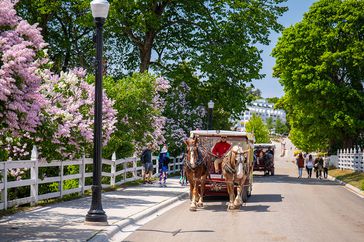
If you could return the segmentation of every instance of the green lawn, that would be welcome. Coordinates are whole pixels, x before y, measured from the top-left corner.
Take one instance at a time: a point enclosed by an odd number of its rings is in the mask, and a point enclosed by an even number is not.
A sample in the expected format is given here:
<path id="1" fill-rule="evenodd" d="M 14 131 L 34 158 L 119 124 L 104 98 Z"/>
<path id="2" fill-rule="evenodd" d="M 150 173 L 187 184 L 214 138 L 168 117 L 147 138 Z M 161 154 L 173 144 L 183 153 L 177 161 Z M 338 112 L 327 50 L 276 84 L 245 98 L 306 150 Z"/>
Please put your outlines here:
<path id="1" fill-rule="evenodd" d="M 356 172 L 352 170 L 348 170 L 332 169 L 333 170 L 329 170 L 329 175 L 330 175 L 344 182 L 352 185 L 364 191 L 364 173 L 362 172 Z"/>

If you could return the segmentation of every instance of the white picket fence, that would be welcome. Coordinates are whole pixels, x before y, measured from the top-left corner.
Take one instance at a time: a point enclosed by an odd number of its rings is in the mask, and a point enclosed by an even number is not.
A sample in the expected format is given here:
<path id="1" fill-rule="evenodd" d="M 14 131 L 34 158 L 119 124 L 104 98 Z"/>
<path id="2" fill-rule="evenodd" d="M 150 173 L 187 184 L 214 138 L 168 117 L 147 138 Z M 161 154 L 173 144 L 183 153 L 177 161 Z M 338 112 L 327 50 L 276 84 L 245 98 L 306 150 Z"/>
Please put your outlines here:
<path id="1" fill-rule="evenodd" d="M 338 165 L 337 167 L 341 169 L 347 169 L 364 172 L 364 151 L 359 148 L 352 148 L 350 149 L 341 149 L 337 151 L 338 161 Z"/>
<path id="2" fill-rule="evenodd" d="M 86 165 L 93 164 L 92 158 L 84 158 L 77 160 L 43 162 L 39 161 L 32 151 L 32 156 L 31 160 L 21 160 L 0 162 L 0 210 L 5 210 L 10 207 L 25 204 L 35 205 L 38 201 L 53 198 L 61 198 L 65 195 L 75 193 L 83 194 L 90 189 L 92 184 L 85 184 L 86 178 L 93 176 L 92 171 L 86 172 Z M 102 172 L 102 177 L 110 177 L 110 184 L 102 184 L 103 188 L 111 187 L 122 184 L 126 182 L 133 181 L 141 179 L 143 166 L 138 166 L 139 158 L 133 157 L 115 160 L 115 154 L 111 160 L 103 159 L 102 165 L 111 166 L 111 172 Z M 8 200 L 8 189 L 21 187 L 30 185 L 30 193 L 29 197 L 11 200 Z M 30 179 L 26 179 L 17 181 L 8 181 L 8 173 L 13 169 L 30 169 Z M 38 194 L 40 184 L 53 183 L 58 182 L 58 191 L 44 194 Z M 59 167 L 59 172 L 58 176 L 50 177 L 44 177 L 38 172 L 41 167 Z M 179 172 L 182 164 L 181 157 L 171 157 L 169 165 L 169 173 Z M 79 167 L 79 174 L 64 175 L 65 166 L 75 165 Z M 78 188 L 65 190 L 63 187 L 65 181 L 78 179 Z M 153 156 L 152 158 L 154 170 L 153 175 L 158 177 L 158 166 L 157 157 Z M 121 165 L 122 169 L 118 169 Z M 115 181 L 121 179 L 120 181 Z"/>

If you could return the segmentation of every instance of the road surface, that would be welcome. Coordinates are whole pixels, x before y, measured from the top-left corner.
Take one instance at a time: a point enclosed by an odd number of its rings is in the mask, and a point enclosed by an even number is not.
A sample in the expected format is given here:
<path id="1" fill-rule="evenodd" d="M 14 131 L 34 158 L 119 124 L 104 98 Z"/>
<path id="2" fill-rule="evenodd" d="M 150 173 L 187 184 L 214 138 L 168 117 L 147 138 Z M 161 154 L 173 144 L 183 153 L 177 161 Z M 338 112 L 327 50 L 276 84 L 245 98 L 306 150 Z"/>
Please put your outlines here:
<path id="1" fill-rule="evenodd" d="M 227 198 L 212 198 L 206 199 L 204 208 L 194 212 L 189 212 L 189 201 L 185 202 L 141 227 L 122 241 L 136 241 L 140 242 L 165 241 L 201 242 L 206 241 L 210 242 L 215 241 L 316 241 L 346 241 L 355 242 L 364 241 L 364 199 L 349 191 L 344 187 L 328 180 L 321 180 L 304 178 L 298 179 L 296 167 L 292 162 L 293 158 L 276 158 L 276 176 L 264 176 L 256 172 L 254 178 L 253 193 L 246 205 L 238 211 L 227 211 Z"/>

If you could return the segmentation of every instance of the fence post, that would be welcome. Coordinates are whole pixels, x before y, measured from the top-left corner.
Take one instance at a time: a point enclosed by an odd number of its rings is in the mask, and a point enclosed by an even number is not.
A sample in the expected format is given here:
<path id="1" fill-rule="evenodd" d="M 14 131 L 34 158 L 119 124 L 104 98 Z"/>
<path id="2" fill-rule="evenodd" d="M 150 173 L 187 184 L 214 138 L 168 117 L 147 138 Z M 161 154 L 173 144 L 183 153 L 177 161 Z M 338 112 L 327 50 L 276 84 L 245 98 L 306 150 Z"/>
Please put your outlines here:
<path id="1" fill-rule="evenodd" d="M 173 173 L 176 173 L 177 169 L 176 168 L 176 160 L 177 160 L 175 156 L 173 159 Z"/>
<path id="2" fill-rule="evenodd" d="M 111 175 L 110 184 L 113 188 L 115 186 L 115 182 L 116 176 L 115 177 L 116 171 L 116 155 L 115 151 L 112 155 L 111 160 L 112 160 L 111 169 Z"/>
<path id="3" fill-rule="evenodd" d="M 126 173 L 127 165 L 127 161 L 126 163 L 124 158 L 122 161 L 123 166 L 122 164 L 124 173 L 124 180 L 123 182 L 124 184 L 127 178 L 127 171 Z"/>
<path id="4" fill-rule="evenodd" d="M 59 186 L 60 194 L 60 198 L 63 198 L 63 181 L 64 167 L 64 163 L 65 162 L 61 161 L 60 174 L 60 182 Z"/>
<path id="5" fill-rule="evenodd" d="M 7 167 L 7 163 L 5 160 L 4 165 L 4 170 L 0 173 L 2 173 L 4 188 L 2 192 L 1 193 L 1 198 L 4 204 L 4 210 L 7 210 L 8 203 L 7 192 L 7 175 L 8 171 Z"/>
<path id="6" fill-rule="evenodd" d="M 79 180 L 79 186 L 81 189 L 81 195 L 84 195 L 85 189 L 85 155 L 83 152 L 82 157 L 81 164 L 79 170 L 79 171 L 81 175 L 81 176 Z"/>
<path id="7" fill-rule="evenodd" d="M 160 176 L 159 171 L 159 162 L 157 157 L 155 157 L 156 165 L 156 174 L 155 172 L 157 178 L 158 177 Z"/>
<path id="8" fill-rule="evenodd" d="M 33 199 L 35 200 L 31 202 L 31 205 L 33 205 L 37 204 L 38 200 L 38 154 L 37 149 L 35 145 L 34 144 L 31 153 L 31 160 L 33 163 L 32 167 L 31 168 L 31 179 L 33 182 L 34 183 L 30 186 L 31 192 L 30 190 L 31 197 L 35 198 Z"/>
<path id="9" fill-rule="evenodd" d="M 137 167 L 137 158 L 135 157 L 133 157 L 133 177 L 136 181 L 137 177 L 137 169 L 136 171 Z"/>

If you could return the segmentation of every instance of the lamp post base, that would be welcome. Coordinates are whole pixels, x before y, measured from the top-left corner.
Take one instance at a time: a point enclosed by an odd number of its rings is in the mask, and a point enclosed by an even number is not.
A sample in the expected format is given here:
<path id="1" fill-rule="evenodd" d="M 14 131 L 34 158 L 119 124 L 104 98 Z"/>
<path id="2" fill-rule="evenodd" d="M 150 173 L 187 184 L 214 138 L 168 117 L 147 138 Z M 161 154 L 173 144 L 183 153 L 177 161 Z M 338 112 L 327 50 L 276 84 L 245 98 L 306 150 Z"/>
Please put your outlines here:
<path id="1" fill-rule="evenodd" d="M 91 210 L 93 211 L 89 211 L 87 215 L 86 214 L 85 222 L 83 222 L 87 225 L 102 226 L 108 225 L 107 218 L 107 217 L 104 211 Z"/>

